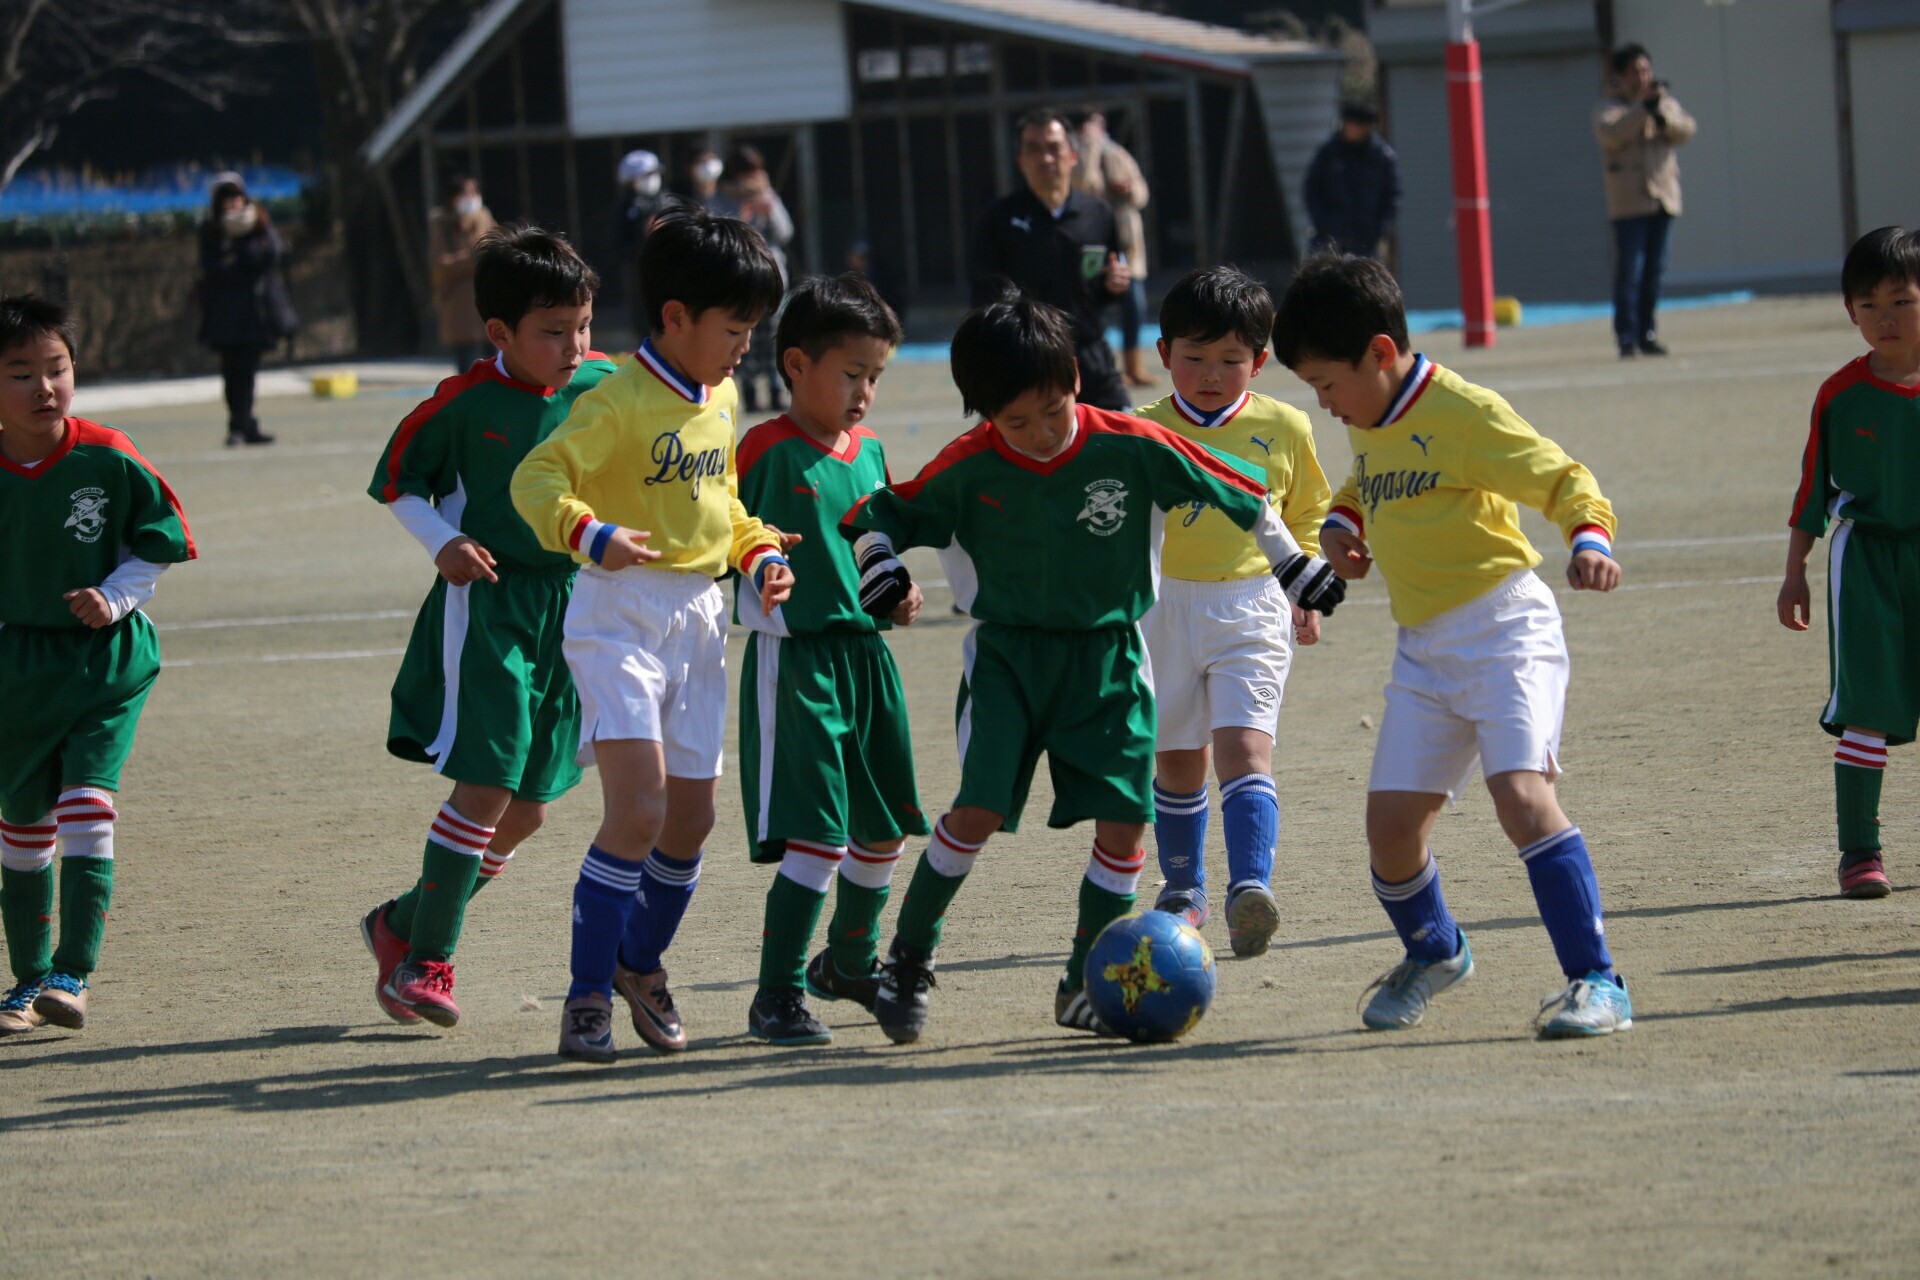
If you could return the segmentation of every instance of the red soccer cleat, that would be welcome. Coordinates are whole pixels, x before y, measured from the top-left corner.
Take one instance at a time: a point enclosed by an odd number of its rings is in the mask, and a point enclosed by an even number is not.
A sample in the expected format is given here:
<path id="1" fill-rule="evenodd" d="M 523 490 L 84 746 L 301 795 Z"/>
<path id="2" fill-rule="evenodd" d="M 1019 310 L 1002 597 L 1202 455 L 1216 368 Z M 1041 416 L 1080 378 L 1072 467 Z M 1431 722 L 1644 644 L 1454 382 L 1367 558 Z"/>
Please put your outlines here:
<path id="1" fill-rule="evenodd" d="M 388 924 L 388 914 L 395 903 L 391 898 L 367 913 L 359 924 L 363 941 L 378 966 L 374 996 L 382 1011 L 398 1023 L 409 1024 L 419 1021 L 421 1016 L 411 1009 L 388 996 L 386 989 L 394 971 L 405 960 L 409 946 Z"/>
<path id="2" fill-rule="evenodd" d="M 459 1021 L 460 1011 L 453 999 L 454 969 L 450 962 L 442 960 L 408 959 L 396 968 L 383 988 L 384 995 L 437 1026 L 450 1029 Z"/>

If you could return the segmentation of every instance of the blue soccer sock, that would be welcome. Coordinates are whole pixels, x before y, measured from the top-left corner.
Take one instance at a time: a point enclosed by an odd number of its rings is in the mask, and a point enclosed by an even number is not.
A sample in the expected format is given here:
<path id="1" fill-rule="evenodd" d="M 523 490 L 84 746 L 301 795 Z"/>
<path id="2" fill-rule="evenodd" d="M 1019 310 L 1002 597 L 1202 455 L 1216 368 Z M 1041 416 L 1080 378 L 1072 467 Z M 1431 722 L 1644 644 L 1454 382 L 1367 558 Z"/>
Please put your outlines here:
<path id="1" fill-rule="evenodd" d="M 1596 876 L 1580 829 L 1576 825 L 1518 850 L 1525 864 L 1541 918 L 1549 934 L 1562 969 L 1568 977 L 1575 980 L 1596 971 L 1610 981 L 1616 980 L 1605 938 L 1604 922 Z"/>
<path id="2" fill-rule="evenodd" d="M 1208 798 L 1205 788 L 1190 794 L 1168 792 L 1156 781 L 1153 786 L 1155 813 L 1154 829 L 1158 863 L 1166 882 L 1166 891 L 1197 889 L 1204 893 L 1206 885 L 1204 854 L 1208 817 Z"/>
<path id="3" fill-rule="evenodd" d="M 1459 952 L 1460 937 L 1457 925 L 1444 902 L 1437 863 L 1429 851 L 1427 865 L 1413 878 L 1396 884 L 1384 881 L 1377 874 L 1372 877 L 1373 889 L 1401 938 L 1410 958 L 1426 961 L 1450 959 Z"/>
<path id="4" fill-rule="evenodd" d="M 1279 809 L 1276 785 L 1270 774 L 1254 773 L 1221 784 L 1223 821 L 1230 891 L 1249 881 L 1270 887 L 1279 825 Z"/>
<path id="5" fill-rule="evenodd" d="M 626 968 L 639 973 L 649 973 L 662 967 L 664 954 L 672 942 L 700 878 L 701 853 L 686 861 L 670 858 L 656 848 L 642 866 L 642 875 L 633 912 L 620 947 L 620 961 Z"/>
<path id="6" fill-rule="evenodd" d="M 574 890 L 570 1000 L 589 993 L 610 998 L 616 953 L 632 912 L 643 864 L 622 860 L 590 844 Z"/>

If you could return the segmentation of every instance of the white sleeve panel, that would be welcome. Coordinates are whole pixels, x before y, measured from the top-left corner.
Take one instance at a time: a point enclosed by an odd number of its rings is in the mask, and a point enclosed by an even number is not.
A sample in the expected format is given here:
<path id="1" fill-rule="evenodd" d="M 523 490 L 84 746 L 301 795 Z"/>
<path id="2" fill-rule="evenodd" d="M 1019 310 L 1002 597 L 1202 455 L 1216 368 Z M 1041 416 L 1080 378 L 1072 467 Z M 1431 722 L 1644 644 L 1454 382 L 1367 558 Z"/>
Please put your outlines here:
<path id="1" fill-rule="evenodd" d="M 1271 566 L 1278 567 L 1293 556 L 1301 553 L 1302 549 L 1271 503 L 1263 503 L 1261 517 L 1250 531 L 1259 549 Z"/>
<path id="2" fill-rule="evenodd" d="M 117 623 L 151 599 L 155 591 L 158 578 L 170 566 L 145 561 L 137 558 L 129 558 L 121 563 L 98 588 L 109 605 L 113 622 Z"/>
<path id="3" fill-rule="evenodd" d="M 386 505 L 394 517 L 425 549 L 432 560 L 448 543 L 462 535 L 460 530 L 448 522 L 431 502 L 416 495 L 403 495 Z"/>

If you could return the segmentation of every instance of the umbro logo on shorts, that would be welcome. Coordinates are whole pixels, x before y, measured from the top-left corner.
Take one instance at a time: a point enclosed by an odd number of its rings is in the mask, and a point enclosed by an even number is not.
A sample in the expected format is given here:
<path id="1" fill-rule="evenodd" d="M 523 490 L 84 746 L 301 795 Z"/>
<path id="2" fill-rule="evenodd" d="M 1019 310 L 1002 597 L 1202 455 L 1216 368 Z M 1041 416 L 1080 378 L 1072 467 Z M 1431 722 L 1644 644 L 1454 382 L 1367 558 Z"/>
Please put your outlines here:
<path id="1" fill-rule="evenodd" d="M 1265 685 L 1254 685 L 1248 690 L 1263 711 L 1269 710 L 1277 703 L 1277 692 L 1273 687 Z"/>

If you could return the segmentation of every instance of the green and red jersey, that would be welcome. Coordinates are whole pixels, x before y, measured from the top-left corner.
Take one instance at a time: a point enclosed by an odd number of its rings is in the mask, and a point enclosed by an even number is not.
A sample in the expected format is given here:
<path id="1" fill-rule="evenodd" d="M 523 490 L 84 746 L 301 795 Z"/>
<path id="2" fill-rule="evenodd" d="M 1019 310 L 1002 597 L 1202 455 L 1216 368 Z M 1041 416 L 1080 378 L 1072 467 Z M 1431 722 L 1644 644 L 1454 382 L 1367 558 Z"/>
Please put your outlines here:
<path id="1" fill-rule="evenodd" d="M 1873 375 L 1866 355 L 1844 366 L 1821 386 L 1813 408 L 1800 481 L 1789 525 L 1817 536 L 1825 534 L 1830 520 L 1845 520 L 1866 531 L 1901 534 L 1920 533 L 1920 387 L 1903 387 Z"/>
<path id="2" fill-rule="evenodd" d="M 847 529 L 881 531 L 901 550 L 915 545 L 940 548 L 957 603 L 979 621 L 1055 631 L 1131 625 L 1154 603 L 1165 514 L 1181 502 L 1215 506 L 1240 528 L 1251 530 L 1268 511 L 1265 479 L 1232 459 L 1148 420 L 1080 404 L 1074 437 L 1059 455 L 1043 462 L 1021 454 L 987 421 L 953 441 L 912 480 L 882 489 L 859 503 L 842 521 Z"/>
<path id="3" fill-rule="evenodd" d="M 508 489 L 515 469 L 528 452 L 566 419 L 576 399 L 616 370 L 613 362 L 593 351 L 563 389 L 538 386 L 510 377 L 498 359 L 478 363 L 441 383 L 435 393 L 402 420 L 383 453 L 367 492 L 383 505 L 409 495 L 435 503 L 443 520 L 487 549 L 499 562 L 534 569 L 561 569 L 573 564 L 572 557 L 545 550 L 514 508 Z"/>
<path id="4" fill-rule="evenodd" d="M 736 450 L 739 496 L 748 513 L 783 532 L 803 535 L 799 543 L 782 553 L 794 569 L 795 585 L 791 598 L 769 617 L 760 614 L 757 590 L 744 578 L 736 588 L 737 617 L 745 625 L 777 636 L 838 629 L 873 631 L 891 626 L 870 616 L 859 606 L 859 573 L 851 543 L 839 533 L 840 518 L 862 499 L 891 482 L 881 441 L 867 426 L 856 425 L 839 451 L 832 451 L 784 415 L 752 427 Z"/>
<path id="5" fill-rule="evenodd" d="M 86 630 L 86 625 L 72 614 L 65 592 L 100 586 L 124 560 L 137 559 L 158 565 L 184 562 L 198 555 L 181 506 L 170 486 L 124 433 L 85 419 L 67 417 L 63 439 L 53 453 L 35 465 L 20 465 L 0 457 L 0 625 Z"/>

